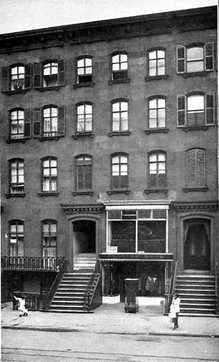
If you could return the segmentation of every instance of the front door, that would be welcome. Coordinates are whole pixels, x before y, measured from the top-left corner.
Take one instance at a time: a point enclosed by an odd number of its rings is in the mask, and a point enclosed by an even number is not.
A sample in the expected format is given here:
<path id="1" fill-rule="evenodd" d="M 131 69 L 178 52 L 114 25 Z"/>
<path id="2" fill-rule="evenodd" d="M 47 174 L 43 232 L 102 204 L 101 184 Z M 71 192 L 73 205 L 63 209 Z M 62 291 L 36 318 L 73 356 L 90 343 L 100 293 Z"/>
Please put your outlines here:
<path id="1" fill-rule="evenodd" d="M 74 251 L 74 255 L 76 256 L 81 253 L 95 253 L 96 251 L 96 225 L 95 221 L 85 220 L 78 220 L 80 221 L 75 221 L 73 224 L 73 237 Z"/>
<path id="2" fill-rule="evenodd" d="M 191 219 L 193 220 L 188 220 L 184 222 L 184 269 L 203 270 L 210 270 L 210 224 L 209 220 L 199 219 Z"/>

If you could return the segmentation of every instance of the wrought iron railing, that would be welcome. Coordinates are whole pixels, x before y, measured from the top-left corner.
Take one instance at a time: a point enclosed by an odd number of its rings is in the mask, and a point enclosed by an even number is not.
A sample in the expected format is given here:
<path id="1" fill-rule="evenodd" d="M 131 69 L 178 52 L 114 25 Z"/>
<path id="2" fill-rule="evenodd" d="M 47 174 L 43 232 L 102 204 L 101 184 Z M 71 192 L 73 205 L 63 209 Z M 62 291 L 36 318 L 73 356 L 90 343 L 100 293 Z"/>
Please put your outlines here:
<path id="1" fill-rule="evenodd" d="M 13 294 L 17 297 L 21 297 L 25 298 L 25 306 L 28 310 L 35 311 L 40 309 L 40 303 L 41 297 L 39 293 L 29 293 L 23 292 L 17 291 L 19 292 L 14 291 Z M 17 301 L 13 298 L 13 308 L 14 310 L 18 309 L 18 305 Z"/>
<path id="2" fill-rule="evenodd" d="M 101 276 L 100 269 L 100 265 L 99 260 L 97 260 L 94 271 L 93 272 L 91 276 L 84 294 L 84 310 L 89 311 L 93 308 L 94 308 L 100 305 L 102 300 L 101 292 L 100 287 Z"/>
<path id="3" fill-rule="evenodd" d="M 2 256 L 1 259 L 1 266 L 2 270 L 8 270 L 37 271 L 35 270 L 42 271 L 54 271 L 58 272 L 60 267 L 63 262 L 64 258 L 62 257 L 56 257 L 58 258 L 50 257 L 18 257 Z"/>
<path id="4" fill-rule="evenodd" d="M 67 270 L 68 261 L 65 259 L 63 259 L 61 264 L 59 266 L 59 270 L 54 281 L 49 290 L 47 293 L 43 293 L 41 296 L 41 309 L 45 311 L 47 311 L 49 308 L 54 295 L 61 281 L 64 274 Z"/>
<path id="5" fill-rule="evenodd" d="M 175 291 L 175 287 L 177 274 L 178 266 L 178 261 L 177 261 L 173 264 L 171 272 L 171 276 L 169 285 L 169 289 L 166 294 L 165 312 L 166 314 L 170 311 L 169 310 L 173 295 Z"/>
<path id="6" fill-rule="evenodd" d="M 216 260 L 215 265 L 215 288 L 216 304 L 216 313 L 219 314 L 219 297 L 218 293 L 219 285 L 219 270 L 218 263 Z"/>

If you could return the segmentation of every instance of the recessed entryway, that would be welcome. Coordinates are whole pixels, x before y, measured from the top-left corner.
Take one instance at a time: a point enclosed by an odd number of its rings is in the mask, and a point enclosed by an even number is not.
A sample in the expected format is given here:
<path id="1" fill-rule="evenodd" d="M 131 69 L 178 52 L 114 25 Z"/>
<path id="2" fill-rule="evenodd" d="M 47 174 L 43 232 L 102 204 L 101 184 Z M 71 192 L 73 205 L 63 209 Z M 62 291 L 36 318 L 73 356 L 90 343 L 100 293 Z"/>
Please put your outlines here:
<path id="1" fill-rule="evenodd" d="M 81 253 L 95 253 L 96 251 L 96 223 L 95 221 L 85 220 L 79 220 L 74 222 L 73 223 L 73 245 L 74 255 L 76 256 Z"/>

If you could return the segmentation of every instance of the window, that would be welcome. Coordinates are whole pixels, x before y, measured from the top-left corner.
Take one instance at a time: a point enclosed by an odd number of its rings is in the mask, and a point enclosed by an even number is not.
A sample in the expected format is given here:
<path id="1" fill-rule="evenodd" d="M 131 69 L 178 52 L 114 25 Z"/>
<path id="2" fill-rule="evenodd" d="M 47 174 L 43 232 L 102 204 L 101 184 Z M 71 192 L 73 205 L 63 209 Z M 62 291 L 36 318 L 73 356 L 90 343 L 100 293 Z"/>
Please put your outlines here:
<path id="1" fill-rule="evenodd" d="M 36 138 L 41 138 L 45 139 L 50 138 L 64 136 L 65 132 L 65 107 L 63 106 L 58 107 L 55 105 L 47 105 L 49 106 L 44 106 L 42 109 L 38 108 L 34 108 L 33 111 L 33 137 Z"/>
<path id="2" fill-rule="evenodd" d="M 23 194 L 24 192 L 24 160 L 20 159 L 14 159 L 10 161 L 9 160 L 10 170 L 10 184 L 9 193 L 12 194 Z"/>
<path id="3" fill-rule="evenodd" d="M 42 191 L 45 192 L 56 192 L 58 187 L 57 174 L 57 159 L 53 158 L 47 158 L 49 159 L 44 159 L 42 162 L 42 176 L 43 180 L 42 181 Z"/>
<path id="4" fill-rule="evenodd" d="M 150 99 L 149 102 L 149 128 L 162 128 L 166 127 L 166 100 L 163 98 L 155 97 L 157 98 Z"/>
<path id="5" fill-rule="evenodd" d="M 77 132 L 92 132 L 92 104 L 85 103 L 87 104 L 83 104 L 77 105 Z"/>
<path id="6" fill-rule="evenodd" d="M 57 251 L 57 222 L 54 220 L 43 220 L 42 225 L 42 256 L 47 258 L 48 257 L 56 257 Z"/>
<path id="7" fill-rule="evenodd" d="M 57 135 L 58 133 L 58 107 L 49 107 L 43 109 L 43 137 L 53 137 Z"/>
<path id="8" fill-rule="evenodd" d="M 214 124 L 214 98 L 213 94 L 193 94 L 188 96 L 178 95 L 178 126 L 185 126 L 192 127 L 199 126 L 210 125 Z"/>
<path id="9" fill-rule="evenodd" d="M 191 149 L 186 151 L 186 186 L 189 188 L 193 188 L 206 187 L 206 151 L 203 149 L 198 149 Z"/>
<path id="10" fill-rule="evenodd" d="M 126 101 L 120 101 L 112 103 L 112 131 L 116 132 L 118 131 L 122 132 L 123 131 L 128 131 L 128 102 Z"/>
<path id="11" fill-rule="evenodd" d="M 203 44 L 188 46 L 189 47 L 179 46 L 177 48 L 177 69 L 178 73 L 190 73 L 207 71 L 211 71 L 214 69 L 213 54 L 213 43 L 206 43 L 204 46 Z"/>
<path id="12" fill-rule="evenodd" d="M 127 54 L 123 53 L 119 53 L 112 56 L 112 80 L 118 80 L 123 79 L 128 77 L 128 58 Z"/>
<path id="13" fill-rule="evenodd" d="M 78 59 L 77 62 L 77 84 L 80 84 L 92 82 L 92 58 L 88 57 L 83 57 L 85 58 Z"/>
<path id="14" fill-rule="evenodd" d="M 167 185 L 166 166 L 166 155 L 164 152 L 160 151 L 154 151 L 156 152 L 151 152 L 149 155 L 149 187 L 154 188 L 160 188 L 164 187 L 164 189 Z"/>
<path id="15" fill-rule="evenodd" d="M 65 85 L 65 63 L 66 62 L 62 61 L 52 60 L 54 61 L 48 61 L 42 64 L 40 63 L 34 63 L 34 86 L 36 89 L 39 88 L 52 88 Z"/>
<path id="16" fill-rule="evenodd" d="M 10 112 L 10 131 L 11 139 L 15 139 L 24 138 L 24 110 L 22 109 L 18 109 Z"/>
<path id="17" fill-rule="evenodd" d="M 88 190 L 90 190 L 92 187 L 92 158 L 88 155 L 84 155 L 76 158 L 76 187 L 77 191 Z"/>
<path id="18" fill-rule="evenodd" d="M 25 64 L 15 64 L 9 67 L 3 67 L 2 70 L 2 91 L 5 92 L 20 92 L 31 88 L 31 65 L 29 64 L 23 65 Z"/>
<path id="19" fill-rule="evenodd" d="M 10 257 L 20 257 L 24 256 L 24 222 L 19 220 L 13 220 L 9 222 L 9 253 Z"/>
<path id="20" fill-rule="evenodd" d="M 113 163 L 111 164 L 112 170 L 112 178 L 111 183 L 112 189 L 119 189 L 128 188 L 128 159 L 127 155 L 123 154 L 119 155 L 116 155 L 112 156 L 111 162 Z"/>
<path id="21" fill-rule="evenodd" d="M 148 60 L 149 68 L 148 72 L 149 76 L 158 76 L 165 75 L 165 52 L 164 50 L 156 49 L 158 50 L 149 51 L 149 58 Z"/>

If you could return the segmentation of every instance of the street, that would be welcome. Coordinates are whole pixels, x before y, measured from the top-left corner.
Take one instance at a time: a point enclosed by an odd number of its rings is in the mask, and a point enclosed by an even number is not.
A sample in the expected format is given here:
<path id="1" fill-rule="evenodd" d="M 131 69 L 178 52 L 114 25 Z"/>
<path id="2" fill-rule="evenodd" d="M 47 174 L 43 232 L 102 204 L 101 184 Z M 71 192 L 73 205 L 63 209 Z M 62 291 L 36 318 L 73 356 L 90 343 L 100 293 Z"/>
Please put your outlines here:
<path id="1" fill-rule="evenodd" d="M 90 333 L 72 332 L 50 332 L 29 330 L 22 330 L 2 329 L 2 361 L 31 362 L 59 362 L 70 361 L 74 362 L 82 361 L 117 362 L 124 361 L 133 362 L 148 361 L 156 361 L 163 362 L 170 361 L 175 362 L 206 361 L 219 361 L 219 338 L 212 338 L 172 336 L 157 336 L 137 334 L 132 335 L 128 334 L 101 333 L 95 333 L 91 331 Z"/>

